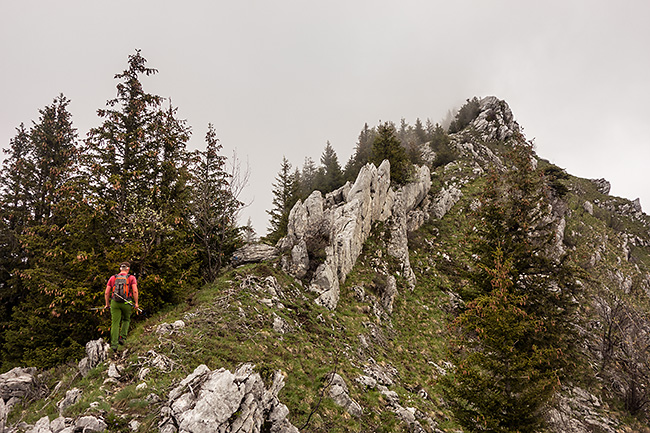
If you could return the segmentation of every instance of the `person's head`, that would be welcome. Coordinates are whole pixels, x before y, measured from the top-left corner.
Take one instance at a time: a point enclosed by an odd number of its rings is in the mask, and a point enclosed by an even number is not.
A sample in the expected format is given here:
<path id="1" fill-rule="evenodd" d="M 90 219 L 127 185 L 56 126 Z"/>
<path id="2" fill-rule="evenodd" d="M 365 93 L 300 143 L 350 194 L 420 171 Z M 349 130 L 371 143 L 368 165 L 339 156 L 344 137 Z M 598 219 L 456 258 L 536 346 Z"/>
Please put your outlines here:
<path id="1" fill-rule="evenodd" d="M 120 265 L 120 271 L 123 272 L 128 271 L 130 267 L 130 263 L 128 262 L 122 262 Z"/>

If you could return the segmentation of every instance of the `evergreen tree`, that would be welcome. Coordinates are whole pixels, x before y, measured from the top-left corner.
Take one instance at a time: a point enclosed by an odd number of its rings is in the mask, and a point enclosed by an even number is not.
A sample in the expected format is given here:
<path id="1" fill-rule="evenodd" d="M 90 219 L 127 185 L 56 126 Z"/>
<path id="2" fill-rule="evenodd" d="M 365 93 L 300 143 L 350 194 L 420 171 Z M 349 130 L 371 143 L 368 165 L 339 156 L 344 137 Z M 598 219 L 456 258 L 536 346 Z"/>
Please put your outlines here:
<path id="1" fill-rule="evenodd" d="M 470 100 L 469 98 L 466 102 L 461 108 L 456 115 L 454 119 L 450 124 L 448 128 L 449 134 L 458 132 L 462 130 L 470 124 L 473 120 L 477 118 L 480 112 L 480 102 L 476 96 Z"/>
<path id="2" fill-rule="evenodd" d="M 232 175 L 226 171 L 226 157 L 220 154 L 222 147 L 218 139 L 213 125 L 209 124 L 205 139 L 206 143 L 206 151 L 196 151 L 195 160 L 192 211 L 196 237 L 199 248 L 202 272 L 205 280 L 211 282 L 215 280 L 219 271 L 233 252 L 241 243 L 241 237 L 237 224 L 236 218 L 243 204 L 234 196 L 231 186 Z"/>
<path id="3" fill-rule="evenodd" d="M 427 133 L 421 121 L 418 117 L 414 126 L 415 143 L 419 146 L 427 142 L 428 140 Z"/>
<path id="4" fill-rule="evenodd" d="M 355 151 L 346 164 L 344 172 L 344 180 L 354 182 L 362 166 L 372 161 L 373 142 L 376 134 L 375 130 L 369 127 L 367 123 L 365 123 L 363 128 L 359 135 Z"/>
<path id="5" fill-rule="evenodd" d="M 25 127 L 22 123 L 16 130 L 16 136 L 10 140 L 10 148 L 3 151 L 8 155 L 3 164 L 3 168 L 0 177 L 0 347 L 5 347 L 4 335 L 11 319 L 11 311 L 20 301 L 23 296 L 20 279 L 17 275 L 26 265 L 26 254 L 20 243 L 20 237 L 31 219 L 31 215 L 29 206 L 28 180 L 31 180 L 32 164 L 30 157 L 30 136 Z"/>
<path id="6" fill-rule="evenodd" d="M 343 174 L 335 151 L 328 140 L 326 146 L 320 160 L 322 170 L 319 170 L 316 182 L 316 189 L 320 190 L 324 195 L 338 188 L 343 185 Z"/>
<path id="7" fill-rule="evenodd" d="M 176 118 L 176 110 L 171 106 L 166 110 L 161 109 L 163 98 L 145 92 L 140 78 L 156 74 L 157 70 L 146 67 L 146 61 L 137 49 L 135 54 L 128 56 L 128 68 L 117 75 L 117 98 L 107 101 L 107 108 L 98 110 L 98 115 L 104 119 L 101 125 L 90 130 L 87 141 L 86 162 L 89 169 L 93 194 L 92 201 L 103 213 L 107 238 L 114 240 L 106 248 L 108 261 L 114 264 L 126 259 L 132 261 L 131 271 L 137 275 L 141 294 L 141 303 L 155 309 L 177 301 L 180 294 L 195 281 L 198 275 L 187 212 L 190 196 L 187 186 L 186 143 L 191 132 L 185 122 Z"/>
<path id="8" fill-rule="evenodd" d="M 317 187 L 317 178 L 319 175 L 319 171 L 315 164 L 314 160 L 312 158 L 306 157 L 300 175 L 300 188 L 299 195 L 300 199 L 303 199 L 310 195 Z"/>
<path id="9" fill-rule="evenodd" d="M 377 134 L 373 142 L 373 157 L 375 165 L 379 166 L 384 160 L 389 160 L 390 166 L 391 182 L 401 185 L 407 183 L 411 170 L 411 165 L 409 161 L 405 150 L 402 146 L 397 138 L 394 126 L 387 122 L 377 127 Z"/>
<path id="10" fill-rule="evenodd" d="M 509 159 L 513 166 L 504 173 L 493 172 L 488 180 L 477 216 L 481 223 L 477 226 L 473 252 L 477 261 L 475 267 L 468 277 L 473 283 L 471 289 L 459 292 L 468 305 L 455 321 L 457 333 L 454 341 L 456 370 L 445 379 L 445 389 L 452 408 L 461 423 L 468 431 L 523 432 L 538 431 L 541 420 L 541 411 L 570 369 L 574 343 L 571 336 L 575 310 L 575 271 L 562 260 L 548 258 L 554 243 L 556 219 L 551 214 L 548 192 L 539 171 L 534 168 L 532 146 L 521 139 L 514 143 Z"/>
<path id="11" fill-rule="evenodd" d="M 283 157 L 280 170 L 273 184 L 273 209 L 267 212 L 270 216 L 270 226 L 269 231 L 265 239 L 269 242 L 275 243 L 287 233 L 288 216 L 291 209 L 298 200 L 298 184 L 295 173 L 292 172 L 292 167 L 286 157 Z"/>

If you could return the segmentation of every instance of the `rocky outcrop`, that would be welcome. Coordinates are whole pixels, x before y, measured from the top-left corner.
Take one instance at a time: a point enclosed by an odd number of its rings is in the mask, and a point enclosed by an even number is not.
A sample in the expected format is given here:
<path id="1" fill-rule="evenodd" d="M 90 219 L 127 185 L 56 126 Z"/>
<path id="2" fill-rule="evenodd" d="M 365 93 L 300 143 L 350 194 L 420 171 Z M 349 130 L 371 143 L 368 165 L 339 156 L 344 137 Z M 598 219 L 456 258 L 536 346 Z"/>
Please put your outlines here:
<path id="1" fill-rule="evenodd" d="M 554 408 L 550 409 L 546 416 L 547 423 L 554 431 L 566 433 L 588 433 L 592 432 L 611 433 L 617 432 L 619 422 L 608 415 L 609 410 L 600 400 L 599 398 L 580 388 L 576 387 L 569 390 L 565 390 L 558 395 L 558 403 Z"/>
<path id="2" fill-rule="evenodd" d="M 363 411 L 360 405 L 350 397 L 349 390 L 342 377 L 335 373 L 331 373 L 328 379 L 330 383 L 329 395 L 337 405 L 342 407 L 353 416 L 358 417 L 362 416 Z"/>
<path id="3" fill-rule="evenodd" d="M 278 257 L 278 252 L 276 248 L 270 245 L 259 243 L 248 243 L 234 252 L 231 260 L 232 266 L 239 266 L 248 263 L 258 263 L 262 261 L 272 260 Z"/>
<path id="4" fill-rule="evenodd" d="M 108 426 L 102 419 L 92 416 L 84 416 L 74 420 L 68 418 L 60 417 L 55 419 L 50 422 L 48 416 L 44 416 L 37 421 L 34 425 L 29 427 L 26 431 L 28 433 L 73 433 L 80 432 L 84 433 L 105 432 Z"/>
<path id="5" fill-rule="evenodd" d="M 86 377 L 91 370 L 107 359 L 110 346 L 101 339 L 90 341 L 85 345 L 86 355 L 78 364 L 78 368 L 82 376 Z"/>
<path id="6" fill-rule="evenodd" d="M 494 96 L 489 96 L 481 99 L 479 103 L 479 113 L 477 117 L 471 124 L 475 131 L 481 135 L 481 139 L 485 142 L 490 141 L 504 141 L 510 138 L 518 132 L 520 132 L 520 128 L 518 124 L 514 119 L 514 115 L 505 101 L 501 100 Z"/>
<path id="7" fill-rule="evenodd" d="M 610 193 L 611 187 L 611 183 L 605 179 L 603 178 L 599 178 L 601 179 L 591 179 L 591 181 L 596 187 L 599 192 L 603 194 L 607 195 Z"/>
<path id="8" fill-rule="evenodd" d="M 17 367 L 3 374 L 0 374 L 0 398 L 6 402 L 12 399 L 21 399 L 32 394 L 36 388 L 36 368 L 25 368 Z"/>
<path id="9" fill-rule="evenodd" d="M 354 184 L 348 184 L 324 197 L 316 190 L 306 200 L 298 202 L 290 212 L 287 236 L 278 243 L 279 248 L 287 254 L 283 259 L 283 266 L 286 271 L 300 278 L 307 279 L 309 289 L 318 293 L 317 303 L 331 309 L 336 307 L 339 297 L 339 287 L 353 267 L 374 224 L 391 218 L 392 253 L 402 261 L 405 274 L 412 278 L 405 235 L 410 227 L 419 227 L 425 218 L 409 218 L 410 214 L 426 197 L 431 185 L 429 169 L 425 166 L 417 168 L 414 181 L 395 191 L 390 186 L 390 164 L 386 159 L 378 168 L 372 164 L 362 167 Z"/>
<path id="10" fill-rule="evenodd" d="M 271 386 L 267 389 L 260 375 L 254 372 L 252 364 L 244 364 L 233 373 L 224 369 L 212 371 L 205 365 L 200 365 L 174 389 L 170 393 L 167 403 L 161 411 L 161 419 L 159 426 L 161 433 L 206 433 L 210 432 L 235 433 L 259 433 L 263 431 L 273 433 L 297 433 L 298 429 L 287 420 L 288 408 L 278 400 L 278 394 L 284 385 L 284 378 L 280 371 L 275 373 Z"/>

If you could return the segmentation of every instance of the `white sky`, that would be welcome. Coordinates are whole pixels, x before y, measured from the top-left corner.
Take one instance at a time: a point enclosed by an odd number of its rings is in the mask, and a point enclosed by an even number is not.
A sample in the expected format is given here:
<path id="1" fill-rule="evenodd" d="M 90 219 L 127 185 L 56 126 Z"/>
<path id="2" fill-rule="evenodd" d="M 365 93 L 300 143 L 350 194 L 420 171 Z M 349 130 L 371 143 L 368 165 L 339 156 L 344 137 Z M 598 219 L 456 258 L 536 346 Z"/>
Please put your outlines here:
<path id="1" fill-rule="evenodd" d="M 271 208 L 272 186 L 284 154 L 294 166 L 302 166 L 305 156 L 318 161 L 328 139 L 337 152 L 342 166 L 348 159 L 365 122 L 374 127 L 380 121 L 442 120 L 448 110 L 475 96 L 494 95 L 507 101 L 528 138 L 535 138 L 538 155 L 581 177 L 609 179 L 613 195 L 641 200 L 642 205 L 650 206 L 648 166 L 650 143 L 650 2 L 643 0 L 559 0 L 532 1 L 514 0 L 398 1 L 376 0 L 242 0 L 230 1 L 108 0 L 0 0 L 0 147 L 7 148 L 21 121 L 28 125 L 61 92 L 72 101 L 69 107 L 80 136 L 101 122 L 95 111 L 116 95 L 114 75 L 125 69 L 128 56 L 137 48 L 159 74 L 144 80 L 145 90 L 170 98 L 195 131 L 189 147 L 202 147 L 208 122 L 214 123 L 227 157 L 235 149 L 239 158 L 250 163 L 251 177 L 244 199 L 253 203 L 244 213 L 242 224 L 250 216 L 259 235 L 267 234 L 267 210 Z"/>

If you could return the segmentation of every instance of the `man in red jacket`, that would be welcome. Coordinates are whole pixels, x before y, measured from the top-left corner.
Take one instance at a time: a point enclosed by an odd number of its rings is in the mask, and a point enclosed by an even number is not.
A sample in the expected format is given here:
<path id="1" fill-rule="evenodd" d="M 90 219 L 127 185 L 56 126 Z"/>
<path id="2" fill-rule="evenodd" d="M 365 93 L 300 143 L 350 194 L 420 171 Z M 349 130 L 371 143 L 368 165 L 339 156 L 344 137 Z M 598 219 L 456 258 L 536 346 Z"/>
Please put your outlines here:
<path id="1" fill-rule="evenodd" d="M 137 282 L 135 276 L 129 274 L 130 265 L 127 261 L 120 264 L 120 273 L 112 276 L 108 281 L 105 292 L 105 309 L 110 307 L 112 321 L 111 328 L 111 347 L 115 353 L 119 344 L 123 344 L 127 336 L 130 323 L 130 318 L 133 308 L 139 310 Z"/>

